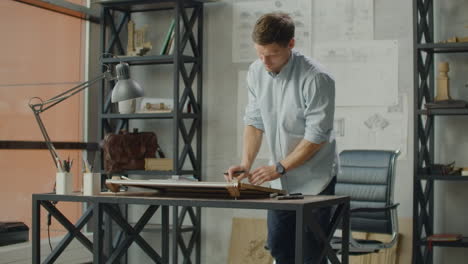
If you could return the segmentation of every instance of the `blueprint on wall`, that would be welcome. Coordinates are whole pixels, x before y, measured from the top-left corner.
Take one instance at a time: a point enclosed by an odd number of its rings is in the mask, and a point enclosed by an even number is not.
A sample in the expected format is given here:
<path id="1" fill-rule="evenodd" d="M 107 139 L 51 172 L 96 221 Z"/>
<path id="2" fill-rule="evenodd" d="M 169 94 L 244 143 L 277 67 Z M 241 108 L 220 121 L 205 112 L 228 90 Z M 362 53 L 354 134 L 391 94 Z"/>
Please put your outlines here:
<path id="1" fill-rule="evenodd" d="M 407 150 L 408 122 L 408 101 L 407 96 L 401 96 L 398 104 L 388 107 L 337 107 L 335 113 L 335 119 L 334 128 L 336 137 L 338 153 L 346 149 L 380 149 L 395 150 L 399 149 L 401 152 L 399 159 L 405 159 Z"/>
<path id="2" fill-rule="evenodd" d="M 374 5 L 373 0 L 313 0 L 313 26 L 314 30 L 313 37 L 314 42 L 326 42 L 340 40 L 372 40 L 374 36 L 374 11 L 373 13 Z"/>
<path id="3" fill-rule="evenodd" d="M 398 42 L 395 40 L 374 40 L 371 41 L 331 42 L 317 44 L 314 49 L 314 57 L 335 77 L 336 97 L 336 106 L 389 106 L 397 103 L 398 95 Z"/>
<path id="4" fill-rule="evenodd" d="M 312 1 L 308 0 L 257 0 L 253 1 L 249 0 L 235 0 L 233 7 L 233 55 L 233 62 L 253 62 L 257 57 L 255 53 L 254 44 L 252 40 L 251 35 L 255 23 L 263 14 L 278 11 L 288 13 L 294 21 L 296 26 L 295 35 L 296 45 L 295 49 L 306 55 L 311 55 L 311 10 Z"/>

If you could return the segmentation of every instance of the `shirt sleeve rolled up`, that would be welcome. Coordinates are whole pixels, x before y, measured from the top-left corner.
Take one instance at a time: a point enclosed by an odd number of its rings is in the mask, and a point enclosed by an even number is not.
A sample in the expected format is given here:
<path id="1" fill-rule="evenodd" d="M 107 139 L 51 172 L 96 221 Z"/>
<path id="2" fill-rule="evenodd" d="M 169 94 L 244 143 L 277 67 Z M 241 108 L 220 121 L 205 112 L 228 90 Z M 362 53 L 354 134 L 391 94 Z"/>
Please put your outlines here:
<path id="1" fill-rule="evenodd" d="M 335 103 L 335 83 L 332 77 L 324 73 L 318 73 L 312 80 L 303 87 L 303 91 L 305 102 L 305 106 L 304 115 L 306 123 L 304 139 L 314 143 L 319 144 L 329 140 L 331 132 L 333 128 Z"/>
<path id="2" fill-rule="evenodd" d="M 247 74 L 248 101 L 248 103 L 245 110 L 244 123 L 246 126 L 249 125 L 254 126 L 254 127 L 263 131 L 265 130 L 263 121 L 256 93 L 255 92 L 252 85 L 253 81 L 252 79 L 253 77 L 250 70 Z"/>

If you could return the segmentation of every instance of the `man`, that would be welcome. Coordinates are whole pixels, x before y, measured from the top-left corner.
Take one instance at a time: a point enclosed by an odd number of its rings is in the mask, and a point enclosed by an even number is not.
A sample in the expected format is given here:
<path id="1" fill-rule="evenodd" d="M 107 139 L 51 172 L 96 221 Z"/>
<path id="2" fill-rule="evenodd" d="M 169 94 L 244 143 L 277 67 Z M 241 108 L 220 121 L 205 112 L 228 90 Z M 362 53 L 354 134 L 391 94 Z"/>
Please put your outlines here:
<path id="1" fill-rule="evenodd" d="M 334 113 L 334 80 L 314 61 L 294 51 L 294 23 L 286 13 L 272 13 L 262 16 L 256 23 L 252 36 L 259 59 L 251 64 L 247 75 L 248 95 L 248 104 L 246 108 L 242 164 L 229 167 L 226 180 L 231 181 L 236 175 L 239 180 L 247 177 L 250 183 L 258 185 L 268 182 L 274 188 L 283 189 L 290 193 L 299 192 L 305 194 L 334 194 L 335 178 L 332 170 L 335 156 L 335 142 L 331 138 Z M 288 211 L 268 211 L 268 247 L 277 264 L 285 264 L 294 263 L 295 243 L 295 213 Z M 272 157 L 272 165 L 259 167 L 251 170 L 265 133 Z M 315 263 L 321 251 L 312 233 L 306 232 L 307 244 L 305 246 L 305 263 Z M 316 212 L 319 224 L 325 226 L 329 223 L 330 208 Z"/>

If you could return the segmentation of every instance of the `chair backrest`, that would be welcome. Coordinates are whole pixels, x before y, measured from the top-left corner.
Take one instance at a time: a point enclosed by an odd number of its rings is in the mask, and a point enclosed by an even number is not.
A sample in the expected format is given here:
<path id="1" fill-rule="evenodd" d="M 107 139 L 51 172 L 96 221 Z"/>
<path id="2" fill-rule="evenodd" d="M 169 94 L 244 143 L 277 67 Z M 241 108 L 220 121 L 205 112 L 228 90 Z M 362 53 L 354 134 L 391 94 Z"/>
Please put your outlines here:
<path id="1" fill-rule="evenodd" d="M 340 153 L 340 169 L 338 173 L 335 191 L 335 195 L 346 195 L 351 197 L 351 208 L 370 207 L 383 207 L 393 204 L 393 198 L 396 162 L 399 151 L 377 150 L 345 150 Z M 352 214 L 350 221 L 352 231 L 392 234 L 392 222 L 391 213 L 387 212 L 369 213 L 357 212 Z"/>

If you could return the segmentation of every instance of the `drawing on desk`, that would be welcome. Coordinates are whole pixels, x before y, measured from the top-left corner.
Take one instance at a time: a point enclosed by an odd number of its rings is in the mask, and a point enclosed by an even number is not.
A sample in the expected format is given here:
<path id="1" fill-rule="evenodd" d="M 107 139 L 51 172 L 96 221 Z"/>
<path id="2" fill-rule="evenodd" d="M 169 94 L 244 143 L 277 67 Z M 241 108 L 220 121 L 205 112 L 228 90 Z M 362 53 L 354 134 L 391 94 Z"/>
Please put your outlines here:
<path id="1" fill-rule="evenodd" d="M 257 58 L 251 37 L 250 38 L 256 20 L 266 13 L 279 11 L 287 13 L 292 17 L 296 25 L 295 40 L 296 40 L 295 49 L 300 51 L 306 55 L 311 55 L 311 34 L 310 30 L 311 22 L 311 1 L 307 0 L 278 0 L 274 1 L 264 0 L 258 0 L 254 1 L 248 0 L 236 0 L 233 5 L 233 22 L 232 41 L 233 45 L 232 52 L 233 62 L 239 63 L 246 62 L 252 62 Z"/>
<path id="2" fill-rule="evenodd" d="M 262 198 L 269 197 L 271 193 L 285 194 L 285 191 L 236 181 L 228 182 L 204 182 L 184 180 L 134 180 L 126 178 L 124 179 L 113 179 L 115 178 L 106 180 L 106 185 L 112 192 L 117 193 L 119 192 L 121 186 L 136 187 L 158 190 L 158 195 L 166 195 L 199 197 L 240 198 Z"/>

